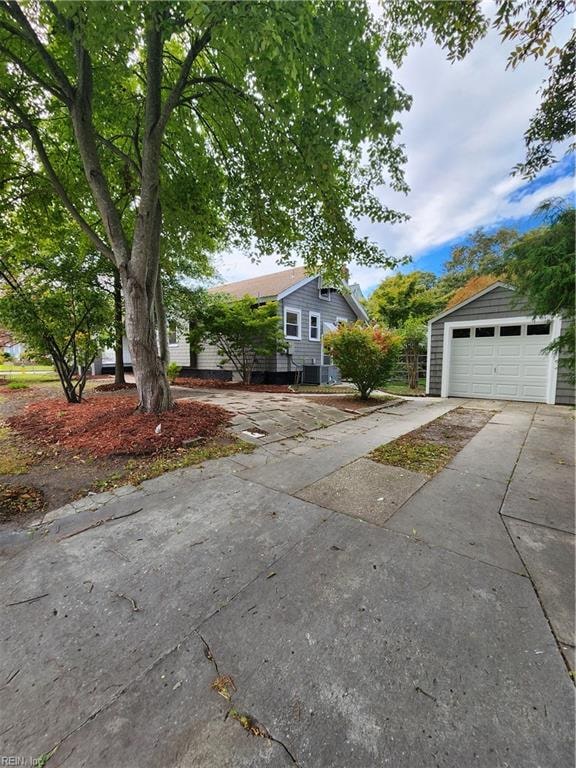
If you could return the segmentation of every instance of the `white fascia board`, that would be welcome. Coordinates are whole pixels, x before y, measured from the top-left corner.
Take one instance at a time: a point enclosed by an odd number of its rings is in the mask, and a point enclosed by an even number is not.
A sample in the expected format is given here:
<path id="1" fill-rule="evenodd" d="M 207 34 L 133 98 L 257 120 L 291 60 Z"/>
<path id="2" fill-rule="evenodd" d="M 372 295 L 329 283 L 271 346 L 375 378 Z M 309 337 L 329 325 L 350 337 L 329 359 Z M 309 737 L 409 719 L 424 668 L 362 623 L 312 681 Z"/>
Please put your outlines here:
<path id="1" fill-rule="evenodd" d="M 496 289 L 497 288 L 505 288 L 511 291 L 515 291 L 513 287 L 509 285 L 499 281 L 476 293 L 474 295 L 434 317 L 428 323 L 433 323 L 449 315 L 470 303 Z"/>
<path id="2" fill-rule="evenodd" d="M 276 296 L 276 300 L 281 300 L 285 298 L 297 290 L 313 281 L 319 277 L 316 275 L 311 277 L 307 277 L 301 280 L 290 287 L 281 292 Z"/>
<path id="3" fill-rule="evenodd" d="M 358 317 L 368 323 L 369 318 L 367 312 L 357 300 L 349 293 L 341 293 L 346 302 L 348 303 L 352 310 L 356 313 Z"/>

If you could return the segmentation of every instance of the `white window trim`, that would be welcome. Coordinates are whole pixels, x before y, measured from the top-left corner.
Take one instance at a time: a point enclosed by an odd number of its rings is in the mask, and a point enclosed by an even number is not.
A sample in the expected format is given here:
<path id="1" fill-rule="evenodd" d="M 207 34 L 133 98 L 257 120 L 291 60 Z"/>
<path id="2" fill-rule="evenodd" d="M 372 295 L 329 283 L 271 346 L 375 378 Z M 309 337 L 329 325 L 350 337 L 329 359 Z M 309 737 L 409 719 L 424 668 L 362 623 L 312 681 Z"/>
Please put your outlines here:
<path id="1" fill-rule="evenodd" d="M 321 342 L 322 332 L 321 319 L 321 315 L 319 312 L 309 311 L 309 342 Z M 311 333 L 312 329 L 311 321 L 314 316 L 317 320 L 317 330 L 318 334 L 317 338 L 314 338 Z"/>
<path id="2" fill-rule="evenodd" d="M 340 322 L 345 323 L 349 323 L 354 322 L 348 318 L 339 316 L 336 316 L 335 322 L 338 327 L 338 325 Z"/>
<path id="3" fill-rule="evenodd" d="M 176 322 L 168 323 L 166 330 L 167 332 L 168 346 L 173 348 L 179 346 L 178 333 L 178 326 Z M 176 342 L 170 342 L 170 337 L 172 333 L 176 333 Z M 171 331 L 171 326 L 174 326 L 174 332 Z"/>
<path id="4" fill-rule="evenodd" d="M 561 317 L 535 317 L 523 316 L 521 317 L 489 318 L 482 320 L 445 322 L 443 333 L 442 375 L 441 384 L 441 397 L 448 397 L 452 333 L 452 328 L 467 327 L 473 328 L 504 325 L 509 324 L 523 324 L 550 323 L 550 342 L 556 340 L 560 334 L 561 328 Z M 558 369 L 558 353 L 548 354 L 548 376 L 546 398 L 546 404 L 555 404 Z M 427 362 L 428 369 L 430 366 L 430 355 Z"/>
<path id="5" fill-rule="evenodd" d="M 301 310 L 293 307 L 284 306 L 284 334 L 286 339 L 295 340 L 301 341 L 302 332 Z M 290 336 L 286 333 L 287 317 L 288 312 L 295 313 L 298 317 L 298 336 Z"/>
<path id="6" fill-rule="evenodd" d="M 320 300 L 329 301 L 331 301 L 331 294 L 332 290 L 331 286 L 320 286 L 318 290 L 318 295 Z M 327 290 L 328 292 L 328 296 L 323 296 L 321 292 L 323 290 Z"/>

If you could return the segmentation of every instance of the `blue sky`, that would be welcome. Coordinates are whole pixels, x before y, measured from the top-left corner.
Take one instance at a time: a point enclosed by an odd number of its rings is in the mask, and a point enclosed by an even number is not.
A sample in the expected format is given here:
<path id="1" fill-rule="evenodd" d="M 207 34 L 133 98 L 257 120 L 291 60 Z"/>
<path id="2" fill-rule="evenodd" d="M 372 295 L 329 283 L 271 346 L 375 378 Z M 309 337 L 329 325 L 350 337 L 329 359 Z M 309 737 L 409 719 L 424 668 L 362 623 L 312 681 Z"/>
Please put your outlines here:
<path id="1" fill-rule="evenodd" d="M 403 128 L 401 140 L 405 145 L 407 156 L 406 177 L 411 189 L 407 197 L 382 188 L 378 193 L 386 204 L 408 213 L 411 220 L 399 225 L 376 225 L 362 221 L 358 226 L 359 234 L 369 236 L 393 257 L 412 256 L 412 263 L 402 270 L 421 269 L 439 272 L 452 247 L 461 242 L 478 227 L 493 229 L 503 226 L 513 226 L 523 231 L 539 223 L 530 215 L 545 198 L 573 195 L 574 158 L 563 157 L 564 147 L 558 147 L 559 163 L 528 183 L 520 177 L 511 175 L 512 168 L 524 159 L 523 134 L 539 102 L 538 90 L 547 73 L 543 61 L 527 61 L 514 70 L 505 69 L 510 46 L 503 45 L 495 31 L 490 31 L 467 58 L 454 64 L 447 63 L 444 53 L 430 41 L 410 52 L 401 68 L 395 72 L 397 80 L 413 97 L 412 110 L 400 116 Z M 222 255 L 218 268 L 225 281 L 239 280 L 278 269 L 272 258 L 255 266 L 239 253 Z M 350 264 L 351 277 L 368 294 L 389 271 Z M 555 42 L 561 46 L 570 29 L 568 24 L 557 33 Z"/>

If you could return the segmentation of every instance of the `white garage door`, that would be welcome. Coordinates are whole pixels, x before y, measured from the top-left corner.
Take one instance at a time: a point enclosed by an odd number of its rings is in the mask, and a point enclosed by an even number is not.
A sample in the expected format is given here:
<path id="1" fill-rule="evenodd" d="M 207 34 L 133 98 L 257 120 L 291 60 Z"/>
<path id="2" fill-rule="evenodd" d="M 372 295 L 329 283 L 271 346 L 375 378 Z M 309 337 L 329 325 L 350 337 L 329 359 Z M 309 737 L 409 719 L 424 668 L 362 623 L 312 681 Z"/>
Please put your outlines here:
<path id="1" fill-rule="evenodd" d="M 455 396 L 541 402 L 546 402 L 549 371 L 549 356 L 541 351 L 551 342 L 551 325 L 547 323 L 529 323 L 498 325 L 487 324 L 483 326 L 457 327 L 447 331 L 451 334 L 451 351 L 449 363 L 449 378 L 448 395 Z"/>

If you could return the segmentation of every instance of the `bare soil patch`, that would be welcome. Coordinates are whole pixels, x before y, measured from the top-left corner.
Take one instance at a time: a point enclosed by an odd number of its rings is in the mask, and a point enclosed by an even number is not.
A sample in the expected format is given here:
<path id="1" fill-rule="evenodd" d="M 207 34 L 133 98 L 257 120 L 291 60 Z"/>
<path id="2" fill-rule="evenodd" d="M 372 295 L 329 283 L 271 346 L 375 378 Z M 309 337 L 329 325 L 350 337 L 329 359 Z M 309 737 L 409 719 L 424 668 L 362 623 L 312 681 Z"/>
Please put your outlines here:
<path id="1" fill-rule="evenodd" d="M 362 400 L 358 397 L 354 397 L 349 395 L 343 395 L 333 394 L 335 395 L 315 396 L 306 398 L 318 404 L 334 407 L 346 411 L 358 411 L 363 409 L 389 405 L 396 401 L 400 402 L 397 398 L 390 396 L 376 396 L 372 397 L 367 400 Z"/>
<path id="2" fill-rule="evenodd" d="M 444 467 L 492 417 L 495 412 L 465 408 L 458 408 L 433 421 L 391 442 L 377 448 L 369 454 L 369 458 L 380 463 L 396 466 L 430 475 L 434 475 Z"/>
<path id="3" fill-rule="evenodd" d="M 4 485 L 0 484 L 0 523 L 3 523 L 15 517 L 23 517 L 27 519 L 32 515 L 36 515 L 44 510 L 44 496 L 42 492 L 33 487 L 14 484 L 15 485 Z"/>

